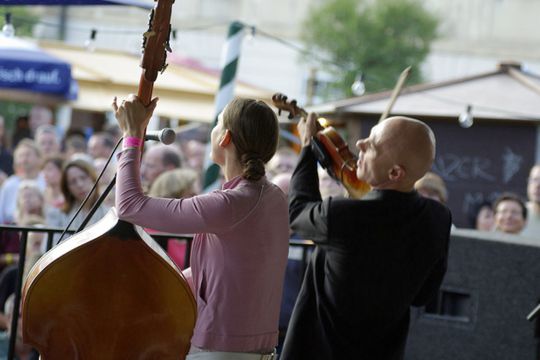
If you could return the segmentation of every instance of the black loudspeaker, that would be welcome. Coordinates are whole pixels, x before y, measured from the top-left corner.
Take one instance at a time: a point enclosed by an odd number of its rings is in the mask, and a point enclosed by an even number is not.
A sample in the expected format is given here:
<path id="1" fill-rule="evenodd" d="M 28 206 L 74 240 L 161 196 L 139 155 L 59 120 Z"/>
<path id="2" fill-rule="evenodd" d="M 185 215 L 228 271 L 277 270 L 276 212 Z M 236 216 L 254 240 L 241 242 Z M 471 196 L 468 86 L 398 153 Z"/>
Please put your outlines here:
<path id="1" fill-rule="evenodd" d="M 539 318 L 532 322 L 527 321 L 526 316 L 533 310 L 540 300 L 540 233 L 538 239 L 528 239 L 518 236 L 496 233 L 489 233 L 458 229 L 452 232 L 449 255 L 448 269 L 438 296 L 425 308 L 413 309 L 411 313 L 411 323 L 406 351 L 405 360 L 533 360 L 540 359 L 538 350 Z"/>

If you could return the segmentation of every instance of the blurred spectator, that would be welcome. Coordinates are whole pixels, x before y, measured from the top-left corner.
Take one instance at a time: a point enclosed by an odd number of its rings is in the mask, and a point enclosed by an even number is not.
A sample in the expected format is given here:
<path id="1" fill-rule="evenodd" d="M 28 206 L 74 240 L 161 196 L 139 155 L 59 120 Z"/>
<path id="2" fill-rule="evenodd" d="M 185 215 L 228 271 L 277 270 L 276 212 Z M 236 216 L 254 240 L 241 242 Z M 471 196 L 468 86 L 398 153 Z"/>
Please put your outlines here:
<path id="1" fill-rule="evenodd" d="M 511 193 L 504 193 L 498 197 L 493 206 L 495 217 L 495 230 L 512 234 L 520 234 L 524 227 L 527 219 L 527 209 L 523 201 L 518 195 Z"/>
<path id="2" fill-rule="evenodd" d="M 71 159 L 73 155 L 79 153 L 86 154 L 87 150 L 87 146 L 86 141 L 83 135 L 77 134 L 76 133 L 68 136 L 65 140 L 65 146 L 64 153 L 66 159 Z"/>
<path id="3" fill-rule="evenodd" d="M 21 182 L 17 198 L 16 224 L 20 226 L 30 226 L 39 225 L 43 226 L 45 223 L 44 219 L 45 215 L 45 203 L 43 194 L 35 181 L 29 180 L 25 180 Z M 32 251 L 37 245 L 41 252 L 42 240 L 45 234 L 34 232 L 28 232 L 26 252 L 27 256 L 25 264 L 26 272 L 34 264 L 30 261 L 35 261 L 35 252 Z M 19 256 L 19 243 L 11 256 L 13 261 L 18 262 Z M 10 265 L 11 261 L 6 261 L 5 266 Z M 32 258 L 27 257 L 31 254 Z"/>
<path id="4" fill-rule="evenodd" d="M 492 231 L 494 228 L 494 213 L 492 203 L 488 201 L 484 201 L 472 207 L 469 215 L 469 219 L 470 227 L 477 230 L 482 231 Z"/>
<path id="5" fill-rule="evenodd" d="M 111 135 L 112 139 L 115 144 L 119 141 L 122 136 L 123 135 L 121 130 L 117 123 L 114 123 L 107 125 L 104 131 L 110 135 Z"/>
<path id="6" fill-rule="evenodd" d="M 347 192 L 341 184 L 330 176 L 327 170 L 326 170 L 320 166 L 318 167 L 319 187 L 320 192 L 322 198 L 341 196 L 346 196 Z"/>
<path id="7" fill-rule="evenodd" d="M 200 191 L 198 183 L 198 175 L 193 169 L 173 169 L 165 172 L 158 176 L 151 186 L 148 196 L 164 198 L 187 198 L 197 195 Z M 167 243 L 167 252 L 170 257 L 180 269 L 185 269 L 186 265 L 185 261 L 187 244 L 185 240 L 169 239 Z M 154 231 L 149 230 L 150 233 Z"/>
<path id="8" fill-rule="evenodd" d="M 181 156 L 179 150 L 173 147 L 162 144 L 158 144 L 151 147 L 148 147 L 142 158 L 141 167 L 141 172 L 143 187 L 150 189 L 153 183 L 158 176 L 168 170 L 172 170 L 181 167 Z"/>
<path id="9" fill-rule="evenodd" d="M 3 269 L 0 273 L 0 329 L 5 331 L 8 327 L 8 319 L 4 311 L 6 302 L 9 296 L 15 292 L 17 277 L 18 269 L 18 265 L 14 264 L 7 267 Z M 0 359 L 2 359 L 1 355 Z"/>
<path id="10" fill-rule="evenodd" d="M 46 187 L 44 195 L 46 205 L 53 208 L 62 208 L 64 204 L 64 197 L 60 187 L 60 183 L 64 159 L 61 156 L 58 155 L 46 157 L 43 163 L 42 172 L 46 183 Z"/>
<path id="11" fill-rule="evenodd" d="M 531 169 L 529 176 L 527 190 L 528 201 L 526 205 L 528 210 L 529 218 L 526 225 L 524 231 L 523 229 L 522 235 L 530 237 L 534 237 L 538 239 L 540 236 L 540 164 L 535 164 Z"/>
<path id="12" fill-rule="evenodd" d="M 282 173 L 275 175 L 272 179 L 272 183 L 273 183 L 279 187 L 285 194 L 289 194 L 289 188 L 290 182 L 292 175 L 291 173 Z"/>
<path id="13" fill-rule="evenodd" d="M 196 140 L 192 139 L 187 141 L 185 145 L 184 144 L 185 157 L 188 166 L 193 169 L 199 173 L 202 172 L 204 165 L 206 153 L 206 146 L 203 142 Z"/>
<path id="14" fill-rule="evenodd" d="M 71 157 L 67 159 L 68 161 L 81 160 L 89 164 L 93 164 L 94 163 L 94 159 L 89 155 L 85 153 L 78 152 L 73 154 L 72 153 Z"/>
<path id="15" fill-rule="evenodd" d="M 102 158 L 108 159 L 111 154 L 115 146 L 115 142 L 113 137 L 109 133 L 103 132 L 99 132 L 93 134 L 88 141 L 88 153 L 93 159 Z"/>
<path id="16" fill-rule="evenodd" d="M 43 125 L 53 125 L 53 115 L 52 111 L 48 108 L 44 106 L 40 105 L 33 105 L 30 111 L 29 118 L 29 126 L 32 134 L 36 134 L 36 130 Z"/>
<path id="17" fill-rule="evenodd" d="M 17 328 L 17 334 L 15 343 L 14 356 L 15 360 L 39 360 L 39 355 L 31 346 L 24 344 L 22 336 L 22 323 L 20 313 Z M 4 312 L 6 316 L 7 327 L 7 331 L 0 334 L 0 359 L 7 359 L 7 355 L 9 346 L 9 342 L 11 323 L 13 314 L 15 295 L 11 294 L 7 299 L 5 303 Z"/>
<path id="18" fill-rule="evenodd" d="M 43 157 L 54 155 L 58 155 L 60 152 L 60 140 L 58 137 L 55 126 L 50 125 L 46 124 L 38 127 L 36 130 L 34 138 L 37 145 L 41 152 Z"/>
<path id="19" fill-rule="evenodd" d="M 14 217 L 16 206 L 17 193 L 22 180 L 36 180 L 40 189 L 44 191 L 46 186 L 44 178 L 40 173 L 41 159 L 41 155 L 39 150 L 33 140 L 23 138 L 17 146 L 14 153 L 14 166 L 15 174 L 11 176 L 5 181 L 0 190 L 0 223 L 10 223 L 14 221 Z"/>
<path id="20" fill-rule="evenodd" d="M 33 138 L 32 135 L 29 124 L 28 116 L 20 116 L 16 119 L 14 131 L 12 135 L 12 139 L 11 144 L 12 148 L 16 148 L 18 144 L 21 140 L 26 138 L 31 139 Z"/>
<path id="21" fill-rule="evenodd" d="M 4 270 L 5 268 L 9 266 L 17 263 L 19 258 L 20 242 L 19 236 L 18 232 L 7 230 L 0 230 L 0 271 Z"/>
<path id="22" fill-rule="evenodd" d="M 448 198 L 448 194 L 446 186 L 443 179 L 438 175 L 432 172 L 428 172 L 420 179 L 415 183 L 414 187 L 421 196 L 435 200 L 444 204 L 446 203 Z"/>
<path id="23" fill-rule="evenodd" d="M 4 118 L 0 115 L 0 187 L 7 178 L 9 176 L 13 174 L 13 158 L 11 153 L 8 148 L 6 141 L 5 130 L 5 125 Z"/>
<path id="24" fill-rule="evenodd" d="M 42 222 L 45 211 L 45 206 L 43 194 L 37 182 L 33 180 L 21 180 L 18 191 L 16 201 L 15 225 L 26 226 L 31 223 L 30 219 L 40 218 Z M 6 230 L 0 231 L 0 270 L 19 261 L 19 250 L 20 246 L 18 233 Z"/>
<path id="25" fill-rule="evenodd" d="M 28 217 L 37 216 L 41 218 L 45 217 L 45 202 L 42 190 L 39 187 L 38 182 L 31 180 L 23 180 L 20 184 L 17 195 L 15 218 L 16 224 L 26 223 Z"/>
<path id="26" fill-rule="evenodd" d="M 191 169 L 186 168 L 182 169 L 177 169 L 166 171 L 158 176 L 152 185 L 149 192 L 149 196 L 167 198 L 184 198 L 196 195 L 200 192 L 197 182 L 197 173 Z"/>
<path id="27" fill-rule="evenodd" d="M 274 176 L 281 173 L 292 173 L 296 166 L 298 159 L 298 155 L 295 151 L 290 148 L 286 147 L 280 147 L 276 152 L 272 159 L 267 163 L 268 178 L 270 179 Z"/>
<path id="28" fill-rule="evenodd" d="M 66 164 L 63 170 L 60 185 L 65 199 L 65 203 L 62 210 L 52 209 L 47 216 L 47 224 L 52 227 L 58 227 L 65 228 L 68 224 L 90 191 L 96 180 L 96 174 L 93 165 L 83 160 L 79 159 L 70 161 Z M 75 230 L 81 225 L 85 217 L 99 196 L 99 186 L 91 196 L 89 200 L 71 225 L 70 229 Z M 96 211 L 88 224 L 93 224 L 102 218 L 107 212 L 107 207 L 101 204 Z"/>
<path id="29" fill-rule="evenodd" d="M 39 259 L 46 251 L 46 233 L 34 231 L 29 231 L 28 233 L 25 260 L 25 264 L 23 272 L 23 278 L 27 278 L 26 277 L 31 269 Z M 29 215 L 22 220 L 18 225 L 22 226 L 31 227 L 41 228 L 45 226 L 45 219 L 42 217 L 33 215 Z"/>

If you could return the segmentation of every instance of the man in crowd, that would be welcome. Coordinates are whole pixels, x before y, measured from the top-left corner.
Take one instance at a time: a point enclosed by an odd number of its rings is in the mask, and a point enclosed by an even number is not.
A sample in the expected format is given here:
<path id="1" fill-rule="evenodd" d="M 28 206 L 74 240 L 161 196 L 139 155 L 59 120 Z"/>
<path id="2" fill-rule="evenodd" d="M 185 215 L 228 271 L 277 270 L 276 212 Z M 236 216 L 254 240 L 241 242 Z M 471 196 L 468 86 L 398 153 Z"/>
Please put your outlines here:
<path id="1" fill-rule="evenodd" d="M 527 191 L 528 201 L 526 205 L 528 210 L 528 221 L 522 233 L 522 235 L 529 237 L 533 237 L 540 240 L 540 164 L 536 164 L 531 168 L 528 182 Z"/>
<path id="2" fill-rule="evenodd" d="M 419 194 L 425 197 L 430 198 L 439 202 L 446 204 L 448 197 L 448 193 L 447 188 L 443 179 L 438 175 L 432 172 L 428 172 L 420 179 L 415 183 L 415 188 Z"/>
<path id="3" fill-rule="evenodd" d="M 58 155 L 61 149 L 60 140 L 57 134 L 56 130 L 54 126 L 48 124 L 44 124 L 37 128 L 34 136 L 36 144 L 40 150 L 43 158 L 50 156 Z"/>
<path id="4" fill-rule="evenodd" d="M 147 149 L 142 158 L 141 167 L 141 173 L 143 186 L 148 190 L 156 178 L 165 171 L 181 167 L 181 157 L 179 151 L 174 147 L 161 144 L 157 144 Z"/>
<path id="5" fill-rule="evenodd" d="M 206 154 L 206 145 L 202 142 L 195 139 L 191 139 L 186 142 L 184 148 L 185 152 L 185 158 L 188 166 L 194 170 L 198 172 L 202 172 L 204 165 L 205 158 Z"/>
<path id="6" fill-rule="evenodd" d="M 403 359 L 409 323 L 410 305 L 423 306 L 437 293 L 446 270 L 451 214 L 445 205 L 419 195 L 414 189 L 414 183 L 430 169 L 435 155 L 435 138 L 430 128 L 420 121 L 402 117 L 389 118 L 373 128 L 369 137 L 357 142 L 359 153 L 357 177 L 371 185 L 373 190 L 362 199 L 327 198 L 321 200 L 317 176 L 317 163 L 310 146 L 311 137 L 316 133 L 316 116 L 311 114 L 298 125 L 303 148 L 291 182 L 289 210 L 292 230 L 303 238 L 312 239 L 317 245 L 309 264 L 289 326 L 281 359 L 367 359 L 388 360 Z"/>
<path id="7" fill-rule="evenodd" d="M 497 198 L 493 205 L 494 213 L 495 230 L 506 233 L 513 234 L 520 234 L 525 226 L 527 219 L 527 209 L 524 202 L 518 195 L 511 193 L 504 193 Z"/>
<path id="8" fill-rule="evenodd" d="M 22 180 L 36 180 L 41 190 L 44 191 L 46 186 L 45 181 L 40 172 L 41 164 L 41 154 L 39 149 L 33 140 L 27 139 L 23 139 L 18 144 L 14 152 L 14 174 L 5 181 L 0 190 L 0 223 L 9 223 L 13 222 L 16 208 L 16 202 L 18 189 Z"/>
<path id="9" fill-rule="evenodd" d="M 108 159 L 114 149 L 115 143 L 112 135 L 106 132 L 99 132 L 94 134 L 89 138 L 87 147 L 89 155 L 94 159 L 103 158 Z"/>
<path id="10" fill-rule="evenodd" d="M 43 125 L 53 125 L 53 114 L 51 110 L 47 107 L 40 105 L 33 105 L 30 111 L 29 118 L 29 127 L 32 134 L 35 135 L 38 128 Z"/>

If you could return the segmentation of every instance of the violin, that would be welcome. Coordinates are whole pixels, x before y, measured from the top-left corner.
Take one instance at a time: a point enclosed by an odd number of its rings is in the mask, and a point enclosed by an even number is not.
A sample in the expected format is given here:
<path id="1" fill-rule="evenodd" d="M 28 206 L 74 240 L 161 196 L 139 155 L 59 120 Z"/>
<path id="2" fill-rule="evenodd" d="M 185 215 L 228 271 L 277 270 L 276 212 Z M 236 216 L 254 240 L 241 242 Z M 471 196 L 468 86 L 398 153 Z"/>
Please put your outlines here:
<path id="1" fill-rule="evenodd" d="M 97 360 L 130 359 L 184 359 L 189 350 L 196 317 L 196 302 L 185 278 L 165 252 L 142 228 L 119 219 L 114 207 L 107 215 L 95 224 L 65 240 L 42 256 L 30 271 L 24 284 L 22 311 L 23 340 L 39 351 L 42 360 L 73 359 Z M 144 43 L 143 70 L 139 86 L 139 96 L 146 105 L 151 101 L 153 85 L 159 71 L 164 70 L 170 30 L 170 17 L 173 0 L 157 0 L 157 5 L 152 11 Z"/>
<path id="2" fill-rule="evenodd" d="M 327 171 L 331 177 L 343 184 L 351 198 L 360 198 L 371 190 L 370 185 L 365 182 L 358 179 L 356 175 L 357 164 L 357 157 L 350 150 L 347 144 L 336 130 L 330 126 L 323 126 L 319 119 L 317 123 L 318 131 L 313 138 L 311 143 L 311 147 L 318 161 Z M 278 109 L 280 114 L 282 110 L 289 112 L 288 119 L 292 119 L 298 116 L 307 117 L 307 112 L 302 108 L 298 106 L 296 100 L 287 101 L 287 96 L 281 93 L 277 93 L 272 96 L 273 103 Z"/>

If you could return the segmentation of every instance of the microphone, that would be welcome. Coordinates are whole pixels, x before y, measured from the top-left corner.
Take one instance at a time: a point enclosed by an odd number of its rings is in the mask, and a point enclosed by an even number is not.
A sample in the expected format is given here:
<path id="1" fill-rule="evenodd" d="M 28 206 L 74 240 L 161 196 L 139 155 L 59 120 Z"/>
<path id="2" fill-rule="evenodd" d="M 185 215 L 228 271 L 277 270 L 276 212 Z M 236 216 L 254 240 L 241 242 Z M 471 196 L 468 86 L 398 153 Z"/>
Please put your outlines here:
<path id="1" fill-rule="evenodd" d="M 166 145 L 168 145 L 174 143 L 176 139 L 176 133 L 173 129 L 169 128 L 165 128 L 161 130 L 159 130 L 147 131 L 144 139 L 149 140 L 158 141 Z"/>

